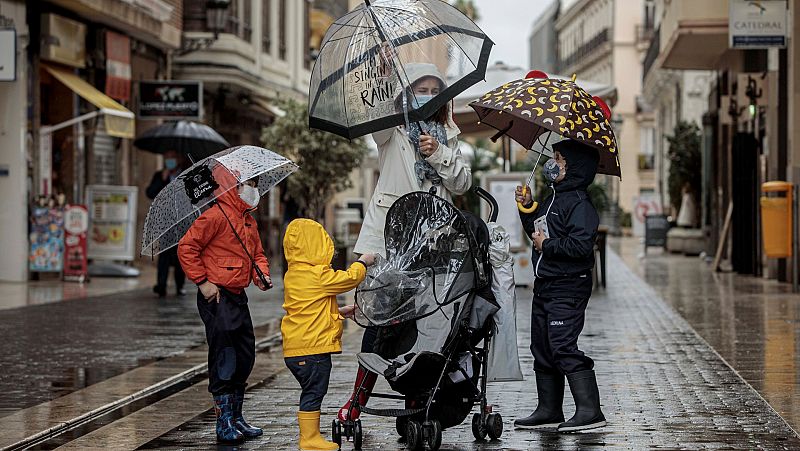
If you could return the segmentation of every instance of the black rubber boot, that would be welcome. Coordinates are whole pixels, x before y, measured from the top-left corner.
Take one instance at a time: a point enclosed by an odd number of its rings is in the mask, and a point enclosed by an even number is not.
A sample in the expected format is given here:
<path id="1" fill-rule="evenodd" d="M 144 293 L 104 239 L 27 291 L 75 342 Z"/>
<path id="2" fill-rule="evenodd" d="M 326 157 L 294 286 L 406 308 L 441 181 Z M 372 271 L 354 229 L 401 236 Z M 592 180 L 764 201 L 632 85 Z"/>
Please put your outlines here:
<path id="1" fill-rule="evenodd" d="M 559 374 L 551 374 L 536 372 L 536 379 L 538 398 L 538 404 L 536 410 L 528 417 L 515 420 L 514 424 L 515 428 L 536 430 L 549 429 L 555 429 L 564 421 L 564 417 L 562 407 L 565 384 L 563 375 Z"/>
<path id="2" fill-rule="evenodd" d="M 237 430 L 247 439 L 258 437 L 262 435 L 264 431 L 260 428 L 254 427 L 247 423 L 243 416 L 244 389 L 238 389 L 235 394 L 235 399 L 233 417 L 234 424 Z"/>
<path id="3" fill-rule="evenodd" d="M 600 408 L 600 402 L 598 388 L 595 374 L 593 370 L 587 370 L 566 375 L 576 406 L 576 411 L 572 418 L 558 426 L 558 432 L 574 432 L 602 427 L 606 425 L 606 420 Z"/>
<path id="4" fill-rule="evenodd" d="M 214 396 L 216 420 L 216 434 L 218 442 L 228 444 L 240 444 L 244 439 L 243 434 L 235 428 L 233 414 L 234 410 L 235 394 L 226 394 L 224 395 Z"/>

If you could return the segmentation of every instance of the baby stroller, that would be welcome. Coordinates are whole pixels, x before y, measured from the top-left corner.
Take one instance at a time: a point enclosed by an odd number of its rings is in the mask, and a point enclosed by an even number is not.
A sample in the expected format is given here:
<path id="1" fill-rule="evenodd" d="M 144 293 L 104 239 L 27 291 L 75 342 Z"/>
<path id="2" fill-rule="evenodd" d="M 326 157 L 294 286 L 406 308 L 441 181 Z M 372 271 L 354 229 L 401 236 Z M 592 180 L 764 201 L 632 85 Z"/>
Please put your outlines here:
<path id="1" fill-rule="evenodd" d="M 481 409 L 472 416 L 472 430 L 476 439 L 499 438 L 504 427 L 499 413 L 493 413 L 486 396 L 488 350 L 494 331 L 493 315 L 499 310 L 490 286 L 492 266 L 489 262 L 489 233 L 486 223 L 470 213 L 457 210 L 452 204 L 433 194 L 415 191 L 398 199 L 387 213 L 385 232 L 387 258 L 372 266 L 356 293 L 356 322 L 361 326 L 379 326 L 373 353 L 358 353 L 358 361 L 367 370 L 384 376 L 395 394 L 372 393 L 372 397 L 405 401 L 402 409 L 376 409 L 358 405 L 358 395 L 349 408 L 373 415 L 396 417 L 397 434 L 406 439 L 408 449 L 423 449 L 425 445 L 435 451 L 441 446 L 443 429 L 462 424 L 477 403 Z M 341 422 L 337 419 L 333 421 L 333 440 L 340 444 L 343 436 L 352 438 L 356 449 L 361 449 L 362 427 L 360 419 Z M 492 205 L 489 222 L 496 220 L 497 204 L 488 192 L 478 188 L 475 192 Z"/>

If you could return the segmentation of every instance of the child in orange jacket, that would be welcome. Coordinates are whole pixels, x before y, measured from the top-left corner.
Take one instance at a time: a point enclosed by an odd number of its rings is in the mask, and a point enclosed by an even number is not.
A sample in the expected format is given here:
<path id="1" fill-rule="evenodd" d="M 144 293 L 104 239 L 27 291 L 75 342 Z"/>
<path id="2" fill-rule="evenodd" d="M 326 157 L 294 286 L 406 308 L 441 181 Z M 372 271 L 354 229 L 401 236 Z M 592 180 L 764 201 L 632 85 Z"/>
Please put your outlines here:
<path id="1" fill-rule="evenodd" d="M 288 269 L 284 276 L 285 301 L 283 306 L 286 312 L 282 320 L 283 350 L 285 363 L 302 387 L 298 417 L 300 432 L 299 446 L 301 450 L 337 450 L 340 446 L 321 437 L 319 428 L 321 403 L 327 391 L 332 366 L 331 354 L 341 352 L 342 319 L 353 315 L 355 306 L 339 307 L 335 295 L 349 291 L 356 287 L 366 277 L 366 267 L 374 263 L 376 257 L 371 254 L 363 255 L 345 271 L 334 271 L 330 265 L 334 252 L 333 241 L 321 225 L 311 219 L 296 219 L 288 225 L 283 243 Z"/>
<path id="2" fill-rule="evenodd" d="M 253 281 L 262 291 L 271 288 L 269 265 L 264 253 L 256 224 L 250 213 L 258 204 L 260 198 L 256 178 L 247 181 L 219 195 L 216 202 L 198 218 L 178 244 L 178 257 L 187 277 L 198 286 L 197 306 L 205 328 L 208 345 L 209 391 L 213 395 L 217 417 L 216 428 L 217 440 L 224 443 L 240 443 L 243 439 L 260 436 L 263 430 L 249 425 L 242 416 L 245 387 L 255 361 L 255 338 L 245 289 Z M 266 286 L 259 278 L 248 253 L 266 278 Z"/>

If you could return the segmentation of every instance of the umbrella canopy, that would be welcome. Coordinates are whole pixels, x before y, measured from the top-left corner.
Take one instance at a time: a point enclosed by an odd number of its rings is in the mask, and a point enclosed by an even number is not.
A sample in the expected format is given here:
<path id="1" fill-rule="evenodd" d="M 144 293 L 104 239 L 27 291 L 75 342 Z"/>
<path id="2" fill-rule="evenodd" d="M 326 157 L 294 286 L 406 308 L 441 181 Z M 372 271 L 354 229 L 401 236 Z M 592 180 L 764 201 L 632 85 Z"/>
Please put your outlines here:
<path id="1" fill-rule="evenodd" d="M 150 152 L 162 154 L 170 149 L 189 156 L 196 161 L 214 154 L 231 146 L 223 137 L 212 128 L 206 125 L 189 121 L 173 121 L 150 129 L 146 131 L 134 141 L 134 145 L 139 148 Z"/>
<path id="2" fill-rule="evenodd" d="M 600 160 L 597 173 L 621 176 L 617 141 L 609 121 L 610 111 L 603 101 L 596 97 L 592 97 L 572 80 L 541 78 L 527 78 L 506 83 L 469 104 L 476 112 L 481 123 L 491 126 L 499 131 L 498 135 L 506 134 L 526 148 L 531 149 L 542 134 L 549 131 L 554 132 L 566 138 L 571 138 L 598 149 Z"/>
<path id="3" fill-rule="evenodd" d="M 440 0 L 375 0 L 367 1 L 333 23 L 326 34 L 312 73 L 309 95 L 309 125 L 350 139 L 410 122 L 426 120 L 458 94 L 484 78 L 492 42 L 477 25 L 448 3 Z M 423 105 L 409 88 L 422 77 L 430 77 L 439 81 L 439 93 Z"/>
<path id="4" fill-rule="evenodd" d="M 176 245 L 203 211 L 214 205 L 214 201 L 229 190 L 236 189 L 238 185 L 257 176 L 259 194 L 263 195 L 298 168 L 296 164 L 286 158 L 266 149 L 254 146 L 238 146 L 221 152 L 197 162 L 171 182 L 155 197 L 145 220 L 141 254 L 151 256 L 158 254 Z"/>

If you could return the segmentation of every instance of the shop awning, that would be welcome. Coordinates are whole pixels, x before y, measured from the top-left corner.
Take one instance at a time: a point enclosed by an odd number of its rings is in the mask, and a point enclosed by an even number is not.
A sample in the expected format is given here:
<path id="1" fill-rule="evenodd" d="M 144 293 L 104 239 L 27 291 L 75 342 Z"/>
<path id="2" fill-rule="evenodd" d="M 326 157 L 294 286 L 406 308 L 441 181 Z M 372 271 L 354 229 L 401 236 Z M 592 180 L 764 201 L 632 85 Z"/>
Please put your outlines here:
<path id="1" fill-rule="evenodd" d="M 133 138 L 135 133 L 135 114 L 87 82 L 71 72 L 49 66 L 43 65 L 46 70 L 60 82 L 84 99 L 99 108 L 99 113 L 92 115 L 103 114 L 106 133 L 111 136 L 122 138 Z M 62 128 L 57 125 L 50 129 Z M 82 117 L 83 121 L 90 117 Z"/>

